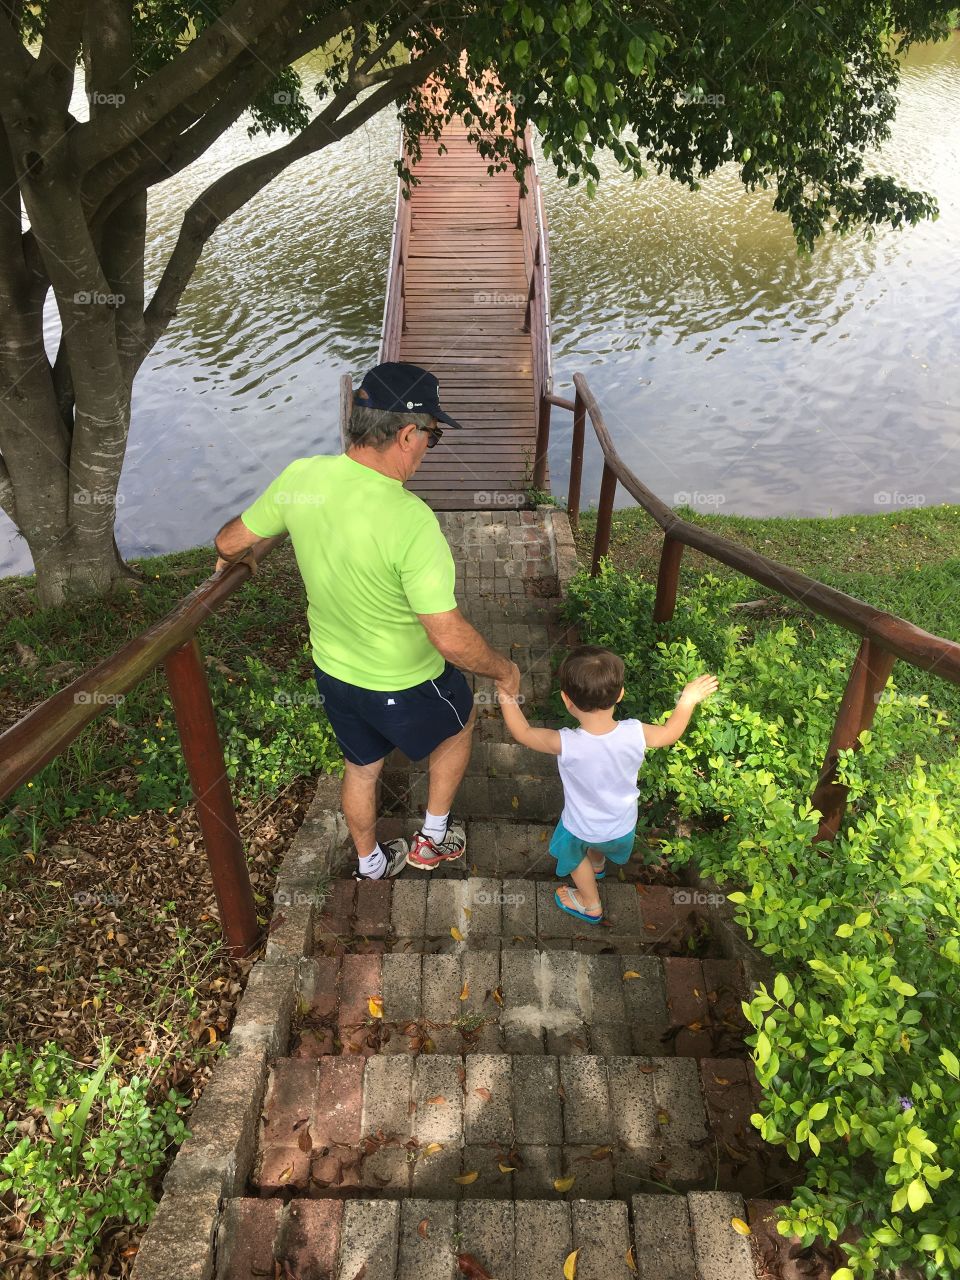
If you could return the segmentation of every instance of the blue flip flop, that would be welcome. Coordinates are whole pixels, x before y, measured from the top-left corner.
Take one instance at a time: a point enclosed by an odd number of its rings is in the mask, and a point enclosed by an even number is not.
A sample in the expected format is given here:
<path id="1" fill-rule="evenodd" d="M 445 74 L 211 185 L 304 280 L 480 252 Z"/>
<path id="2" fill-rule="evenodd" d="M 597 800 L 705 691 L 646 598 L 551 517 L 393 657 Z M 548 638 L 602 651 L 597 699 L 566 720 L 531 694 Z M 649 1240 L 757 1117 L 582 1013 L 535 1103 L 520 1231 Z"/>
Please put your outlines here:
<path id="1" fill-rule="evenodd" d="M 579 911 L 565 905 L 559 895 L 559 889 L 554 894 L 556 904 L 561 910 L 577 919 L 593 925 L 602 923 L 603 919 L 603 911 L 598 915 L 591 915 L 585 912 Z M 571 888 L 568 892 L 575 901 L 579 902 L 575 891 Z"/>

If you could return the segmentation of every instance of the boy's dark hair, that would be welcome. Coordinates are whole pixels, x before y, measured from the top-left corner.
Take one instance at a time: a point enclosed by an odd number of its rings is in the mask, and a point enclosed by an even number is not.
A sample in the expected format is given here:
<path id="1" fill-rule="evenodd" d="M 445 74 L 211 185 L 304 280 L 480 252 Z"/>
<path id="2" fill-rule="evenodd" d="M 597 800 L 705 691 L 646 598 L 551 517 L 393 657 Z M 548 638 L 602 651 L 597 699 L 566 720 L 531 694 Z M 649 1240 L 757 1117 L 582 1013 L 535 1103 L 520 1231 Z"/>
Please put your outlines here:
<path id="1" fill-rule="evenodd" d="M 625 668 L 623 660 L 616 654 L 599 646 L 581 645 L 571 651 L 561 662 L 558 673 L 560 687 L 580 711 L 592 711 L 611 708 L 615 705 L 624 682 Z"/>

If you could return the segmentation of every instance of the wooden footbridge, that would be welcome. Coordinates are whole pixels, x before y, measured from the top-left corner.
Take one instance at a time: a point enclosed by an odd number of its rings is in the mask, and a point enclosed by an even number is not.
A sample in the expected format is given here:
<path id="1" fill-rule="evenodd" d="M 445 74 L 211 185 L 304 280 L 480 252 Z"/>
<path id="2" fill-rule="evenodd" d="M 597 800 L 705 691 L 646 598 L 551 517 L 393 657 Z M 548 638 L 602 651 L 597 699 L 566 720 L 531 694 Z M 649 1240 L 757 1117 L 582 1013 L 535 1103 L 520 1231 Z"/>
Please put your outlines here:
<path id="1" fill-rule="evenodd" d="M 422 158 L 409 167 L 418 180 L 407 199 L 399 181 L 379 360 L 405 361 L 426 367 L 440 382 L 443 407 L 465 426 L 462 432 L 448 432 L 441 447 L 428 453 L 409 486 L 435 509 L 472 510 L 523 505 L 527 488 L 547 486 L 545 455 L 535 477 L 538 413 L 542 397 L 551 393 L 548 256 L 542 195 L 528 133 L 519 139 L 530 158 L 523 194 L 513 172 L 488 173 L 488 163 L 469 139 L 467 127 L 457 119 L 442 131 L 443 153 L 434 142 L 424 142 Z"/>

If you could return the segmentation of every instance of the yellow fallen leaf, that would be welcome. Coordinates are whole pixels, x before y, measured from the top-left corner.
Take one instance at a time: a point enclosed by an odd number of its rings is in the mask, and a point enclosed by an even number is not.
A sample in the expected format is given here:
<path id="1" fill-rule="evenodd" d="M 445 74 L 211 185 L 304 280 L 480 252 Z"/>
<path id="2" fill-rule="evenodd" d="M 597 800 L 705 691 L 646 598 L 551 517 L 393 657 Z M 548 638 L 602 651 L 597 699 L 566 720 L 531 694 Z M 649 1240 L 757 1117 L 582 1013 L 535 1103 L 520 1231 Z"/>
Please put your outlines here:
<path id="1" fill-rule="evenodd" d="M 501 1006 L 503 1005 L 503 998 L 502 989 L 498 986 L 492 993 L 494 999 L 497 1004 Z"/>
<path id="2" fill-rule="evenodd" d="M 435 1050 L 435 1044 L 430 1037 L 426 1037 L 421 1044 L 421 1051 L 427 1053 L 433 1053 Z"/>
<path id="3" fill-rule="evenodd" d="M 438 1105 L 445 1105 L 447 1101 L 444 1095 L 436 1095 L 425 1100 L 427 1104 Z"/>
<path id="4" fill-rule="evenodd" d="M 731 1225 L 737 1233 L 745 1236 L 751 1234 L 751 1228 L 744 1220 L 738 1217 L 731 1218 Z"/>
<path id="5" fill-rule="evenodd" d="M 423 1155 L 432 1155 L 443 1149 L 444 1144 L 438 1142 L 434 1142 L 427 1145 L 422 1152 Z"/>
<path id="6" fill-rule="evenodd" d="M 282 1170 L 278 1176 L 278 1182 L 287 1182 L 292 1175 L 293 1171 L 293 1165 L 291 1164 Z"/>
<path id="7" fill-rule="evenodd" d="M 634 1248 L 632 1244 L 625 1253 L 625 1261 L 628 1267 L 635 1275 L 638 1271 L 634 1255 Z"/>
<path id="8" fill-rule="evenodd" d="M 564 1194 L 572 1188 L 576 1180 L 576 1175 L 570 1175 L 568 1176 L 555 1179 L 553 1184 L 556 1191 Z"/>
<path id="9" fill-rule="evenodd" d="M 629 970 L 623 973 L 622 977 L 624 981 L 638 979 L 642 976 L 639 972 L 633 970 Z"/>
<path id="10" fill-rule="evenodd" d="M 25 852 L 23 856 L 27 859 L 32 863 L 35 863 L 36 861 L 35 855 L 31 852 Z"/>
<path id="11" fill-rule="evenodd" d="M 507 1173 L 511 1172 L 516 1171 L 516 1167 L 507 1165 L 498 1161 L 498 1166 L 499 1170 L 503 1173 Z"/>
<path id="12" fill-rule="evenodd" d="M 519 805 L 519 797 L 515 795 L 511 798 L 511 805 L 514 810 L 518 809 Z"/>
<path id="13" fill-rule="evenodd" d="M 429 1218 L 424 1218 L 419 1222 L 417 1230 L 420 1237 L 425 1239 L 429 1237 Z"/>
<path id="14" fill-rule="evenodd" d="M 575 1280 L 577 1267 L 577 1257 L 580 1249 L 576 1249 L 569 1254 L 566 1259 L 563 1266 L 563 1272 L 564 1280 Z"/>
<path id="15" fill-rule="evenodd" d="M 207 1028 L 209 1041 L 212 1043 L 217 1040 L 217 1033 L 214 1027 L 211 1026 Z"/>
<path id="16" fill-rule="evenodd" d="M 459 997 L 461 1001 L 465 1001 L 469 996 L 470 989 L 468 981 L 464 981 Z"/>
<path id="17" fill-rule="evenodd" d="M 462 910 L 465 917 L 469 921 L 472 917 L 472 908 L 467 907 L 463 907 Z"/>
<path id="18" fill-rule="evenodd" d="M 377 996 L 372 996 L 368 998 L 368 1009 L 371 1017 L 378 1018 L 383 1018 L 383 1002 L 381 997 Z"/>
<path id="19" fill-rule="evenodd" d="M 48 967 L 43 965 L 36 966 L 35 971 L 39 973 L 45 973 L 49 972 Z"/>
<path id="20" fill-rule="evenodd" d="M 657 1113 L 657 1120 L 660 1125 L 670 1123 L 670 1117 L 669 1112 L 661 1108 Z"/>
<path id="21" fill-rule="evenodd" d="M 456 941 L 460 942 L 464 941 L 464 937 L 460 930 L 456 926 L 452 926 L 450 930 L 450 934 Z"/>
<path id="22" fill-rule="evenodd" d="M 474 1182 L 478 1178 L 479 1174 L 478 1170 L 474 1170 L 458 1176 L 454 1177 L 454 1181 L 461 1185 L 468 1185 Z"/>

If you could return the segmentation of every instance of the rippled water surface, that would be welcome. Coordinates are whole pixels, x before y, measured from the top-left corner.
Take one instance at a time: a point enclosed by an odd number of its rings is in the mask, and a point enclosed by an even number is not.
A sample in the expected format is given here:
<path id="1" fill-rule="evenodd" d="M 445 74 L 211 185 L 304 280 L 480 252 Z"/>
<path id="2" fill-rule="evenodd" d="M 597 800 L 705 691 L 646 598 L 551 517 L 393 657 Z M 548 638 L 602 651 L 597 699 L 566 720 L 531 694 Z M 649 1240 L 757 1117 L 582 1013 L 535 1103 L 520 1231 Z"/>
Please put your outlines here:
<path id="1" fill-rule="evenodd" d="M 809 514 L 881 510 L 891 505 L 956 500 L 960 435 L 960 38 L 916 51 L 907 59 L 895 132 L 882 157 L 883 169 L 937 196 L 942 214 L 935 224 L 821 243 L 811 258 L 797 258 L 787 219 L 770 211 L 771 193 L 744 193 L 732 169 L 716 175 L 696 194 L 655 176 L 636 184 L 608 163 L 595 201 L 561 183 L 541 164 L 550 227 L 556 387 L 562 392 L 577 369 L 587 374 L 625 461 L 665 500 L 752 514 Z M 141 555 L 204 543 L 296 455 L 337 450 L 338 378 L 376 360 L 394 199 L 395 118 L 384 112 L 356 135 L 289 170 L 220 229 L 205 252 L 175 319 L 137 378 L 130 442 L 120 489 L 118 540 L 126 555 Z M 241 160 L 277 145 L 277 139 L 249 139 L 242 124 L 223 138 L 204 160 L 151 194 L 148 271 L 154 280 L 173 243 L 184 208 L 212 179 Z M 550 464 L 555 492 L 566 491 L 569 416 L 555 410 Z M 29 570 L 29 554 L 0 514 L 0 573 Z M 599 484 L 598 450 L 587 448 L 583 499 L 592 500 Z M 53 348 L 58 323 L 51 308 L 47 344 Z"/>

